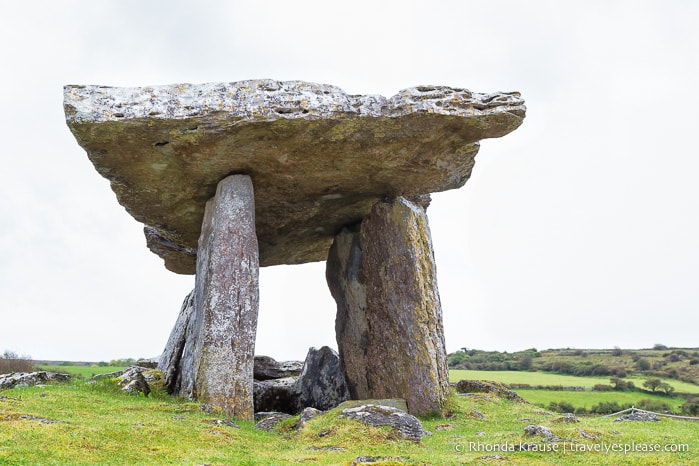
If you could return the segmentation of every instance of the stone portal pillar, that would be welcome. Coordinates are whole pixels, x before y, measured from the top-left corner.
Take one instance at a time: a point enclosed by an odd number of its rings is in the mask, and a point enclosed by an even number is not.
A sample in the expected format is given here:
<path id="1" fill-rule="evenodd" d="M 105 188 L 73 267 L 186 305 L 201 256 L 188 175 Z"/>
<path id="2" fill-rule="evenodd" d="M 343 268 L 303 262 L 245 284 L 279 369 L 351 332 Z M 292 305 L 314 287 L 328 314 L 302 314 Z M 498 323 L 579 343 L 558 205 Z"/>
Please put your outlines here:
<path id="1" fill-rule="evenodd" d="M 374 206 L 369 216 L 362 221 L 359 231 L 344 230 L 337 236 L 329 254 L 326 274 L 331 291 L 338 304 L 336 327 L 341 360 L 352 396 L 358 398 L 405 398 L 410 413 L 422 415 L 440 411 L 448 391 L 448 369 L 444 340 L 441 307 L 437 288 L 435 264 L 427 218 L 424 209 L 402 197 L 389 203 L 381 202 Z"/>
<path id="2" fill-rule="evenodd" d="M 199 399 L 221 408 L 229 415 L 244 419 L 253 419 L 253 364 L 259 300 L 258 276 L 259 272 L 258 245 L 255 231 L 254 198 L 252 183 L 249 177 L 244 175 L 232 175 L 218 183 L 215 197 L 207 202 L 198 246 L 197 269 L 193 299 L 194 307 L 186 325 L 186 341 L 182 352 L 180 394 Z"/>

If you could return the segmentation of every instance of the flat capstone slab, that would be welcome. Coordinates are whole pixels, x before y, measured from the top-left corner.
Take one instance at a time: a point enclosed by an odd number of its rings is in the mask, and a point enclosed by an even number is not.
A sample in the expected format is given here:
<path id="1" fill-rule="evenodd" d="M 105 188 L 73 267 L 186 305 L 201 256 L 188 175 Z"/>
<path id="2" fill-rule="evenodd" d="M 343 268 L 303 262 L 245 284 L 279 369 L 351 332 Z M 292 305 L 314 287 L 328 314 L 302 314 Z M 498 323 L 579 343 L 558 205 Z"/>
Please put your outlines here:
<path id="1" fill-rule="evenodd" d="M 148 247 L 164 259 L 167 268 L 178 273 L 195 274 L 197 246 L 206 202 L 214 195 L 218 182 L 232 174 L 250 175 L 255 189 L 256 222 L 261 266 L 324 261 L 334 237 L 343 227 L 361 221 L 379 199 L 401 195 L 408 198 L 461 187 L 469 179 L 480 139 L 500 137 L 519 127 L 525 115 L 524 102 L 516 92 L 484 94 L 443 86 L 422 86 L 403 90 L 391 98 L 375 95 L 348 95 L 338 87 L 297 81 L 250 80 L 238 82 L 196 85 L 186 84 L 132 88 L 70 85 L 64 87 L 64 106 L 67 124 L 99 173 L 109 180 L 118 200 L 137 221 L 144 223 Z"/>

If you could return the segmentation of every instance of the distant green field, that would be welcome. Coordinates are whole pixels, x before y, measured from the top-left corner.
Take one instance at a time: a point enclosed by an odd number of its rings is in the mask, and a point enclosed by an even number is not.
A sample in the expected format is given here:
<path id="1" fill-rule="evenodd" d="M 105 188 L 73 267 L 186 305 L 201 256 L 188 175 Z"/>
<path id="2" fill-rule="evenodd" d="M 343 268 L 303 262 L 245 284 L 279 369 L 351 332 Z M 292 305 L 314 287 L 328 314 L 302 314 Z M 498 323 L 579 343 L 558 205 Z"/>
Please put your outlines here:
<path id="1" fill-rule="evenodd" d="M 55 372 L 66 373 L 79 376 L 85 378 L 89 378 L 97 374 L 102 374 L 114 372 L 125 369 L 125 367 L 105 366 L 101 366 L 93 365 L 89 366 L 67 365 L 40 365 L 38 369 Z"/>
<path id="2" fill-rule="evenodd" d="M 609 384 L 611 377 L 579 377 L 575 376 L 540 372 L 512 371 L 485 371 L 463 370 L 450 370 L 450 382 L 457 382 L 463 379 L 490 380 L 506 384 L 518 383 L 520 384 L 541 385 L 581 386 L 590 389 L 597 384 Z M 663 379 L 663 381 L 674 387 L 676 392 L 683 393 L 699 393 L 699 386 L 671 379 Z M 632 380 L 636 386 L 642 388 L 643 382 L 646 378 L 628 377 L 623 380 Z"/>
<path id="3" fill-rule="evenodd" d="M 583 407 L 587 410 L 600 403 L 605 402 L 615 402 L 621 405 L 631 404 L 636 406 L 641 400 L 648 399 L 668 404 L 678 411 L 685 400 L 679 397 L 669 397 L 638 392 L 599 392 L 587 391 L 583 392 L 563 391 L 520 389 L 515 391 L 528 402 L 541 406 L 547 406 L 552 402 L 566 402 L 571 404 L 577 408 Z"/>

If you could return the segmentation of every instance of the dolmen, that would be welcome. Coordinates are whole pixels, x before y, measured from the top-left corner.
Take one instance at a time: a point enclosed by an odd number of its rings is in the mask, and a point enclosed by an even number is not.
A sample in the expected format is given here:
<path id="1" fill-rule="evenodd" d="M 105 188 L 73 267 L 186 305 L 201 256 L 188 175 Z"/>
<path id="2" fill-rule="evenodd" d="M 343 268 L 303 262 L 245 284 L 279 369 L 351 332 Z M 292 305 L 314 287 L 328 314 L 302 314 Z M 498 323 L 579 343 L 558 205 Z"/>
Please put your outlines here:
<path id="1" fill-rule="evenodd" d="M 176 274 L 195 274 L 195 288 L 186 298 L 159 365 L 173 393 L 202 400 L 240 419 L 253 419 L 253 363 L 259 301 L 258 267 L 325 261 L 328 286 L 337 304 L 336 334 L 341 366 L 352 399 L 405 398 L 410 414 L 426 415 L 440 411 L 448 391 L 448 371 L 433 249 L 426 211 L 431 193 L 460 188 L 470 177 L 481 139 L 502 137 L 519 127 L 525 116 L 524 102 L 517 92 L 478 93 L 446 86 L 422 86 L 406 89 L 389 98 L 378 95 L 349 95 L 337 87 L 298 81 L 251 80 L 238 82 L 121 88 L 91 85 L 64 86 L 64 107 L 67 124 L 98 172 L 109 181 L 119 203 L 138 221 L 143 223 L 147 246 Z"/>

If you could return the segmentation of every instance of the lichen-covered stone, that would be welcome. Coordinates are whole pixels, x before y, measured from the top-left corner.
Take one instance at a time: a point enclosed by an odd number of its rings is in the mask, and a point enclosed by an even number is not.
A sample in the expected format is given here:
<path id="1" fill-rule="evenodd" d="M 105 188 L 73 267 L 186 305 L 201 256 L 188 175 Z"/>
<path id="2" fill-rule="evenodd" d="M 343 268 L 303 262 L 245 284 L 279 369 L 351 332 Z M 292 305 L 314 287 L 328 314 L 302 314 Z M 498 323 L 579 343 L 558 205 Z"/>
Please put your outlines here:
<path id="1" fill-rule="evenodd" d="M 341 418 L 352 419 L 373 426 L 389 426 L 395 428 L 403 438 L 417 442 L 430 433 L 424 430 L 420 421 L 416 417 L 401 410 L 393 407 L 371 404 L 367 404 L 356 407 L 343 409 L 339 416 Z"/>
<path id="2" fill-rule="evenodd" d="M 186 331 L 193 338 L 187 338 L 182 357 L 182 379 L 180 394 L 206 402 L 222 409 L 229 415 L 245 419 L 253 419 L 253 379 L 254 351 L 259 301 L 258 277 L 259 269 L 254 213 L 254 195 L 250 177 L 243 175 L 232 175 L 219 182 L 216 194 L 207 204 L 200 238 L 194 294 L 194 307 Z"/>
<path id="3" fill-rule="evenodd" d="M 182 304 L 180 312 L 170 335 L 164 351 L 161 356 L 157 367 L 163 372 L 165 380 L 165 385 L 170 393 L 179 393 L 182 385 L 182 374 L 183 356 L 187 338 L 192 338 L 193 335 L 187 335 L 187 328 L 191 329 L 190 322 L 192 314 L 194 311 L 194 289 L 185 298 Z"/>
<path id="4" fill-rule="evenodd" d="M 310 348 L 304 363 L 302 371 L 295 383 L 294 390 L 297 406 L 297 413 L 308 407 L 324 410 L 331 409 L 349 398 L 349 392 L 342 372 L 340 368 L 338 353 L 325 345 L 319 349 Z"/>
<path id="5" fill-rule="evenodd" d="M 168 269 L 180 273 L 194 273 L 205 203 L 212 197 L 220 180 L 232 173 L 246 173 L 252 178 L 256 192 L 256 221 L 261 265 L 290 264 L 324 260 L 334 235 L 344 227 L 362 220 L 377 201 L 385 196 L 414 196 L 461 187 L 470 176 L 480 139 L 503 136 L 520 126 L 525 114 L 524 102 L 517 93 L 482 94 L 443 86 L 421 86 L 405 90 L 392 97 L 348 95 L 337 87 L 296 81 L 251 80 L 243 82 L 123 88 L 96 86 L 65 86 L 64 107 L 68 125 L 99 173 L 108 179 L 119 201 L 136 220 L 144 223 L 148 247 L 163 258 Z"/>
<path id="6" fill-rule="evenodd" d="M 329 288 L 337 304 L 337 310 L 335 326 L 341 368 L 347 382 L 351 399 L 358 400 L 371 398 L 367 377 L 367 349 L 369 333 L 366 311 L 366 289 L 363 276 L 361 243 L 358 228 L 345 228 L 336 237 L 329 251 L 326 267 L 326 277 Z"/>
<path id="7" fill-rule="evenodd" d="M 378 202 L 361 224 L 360 232 L 344 231 L 337 236 L 329 255 L 326 277 L 338 306 L 337 333 L 340 356 L 348 383 L 357 398 L 405 398 L 410 413 L 424 415 L 440 411 L 448 391 L 448 371 L 444 339 L 441 308 L 437 287 L 435 262 L 427 218 L 423 208 L 400 197 L 389 202 Z"/>

